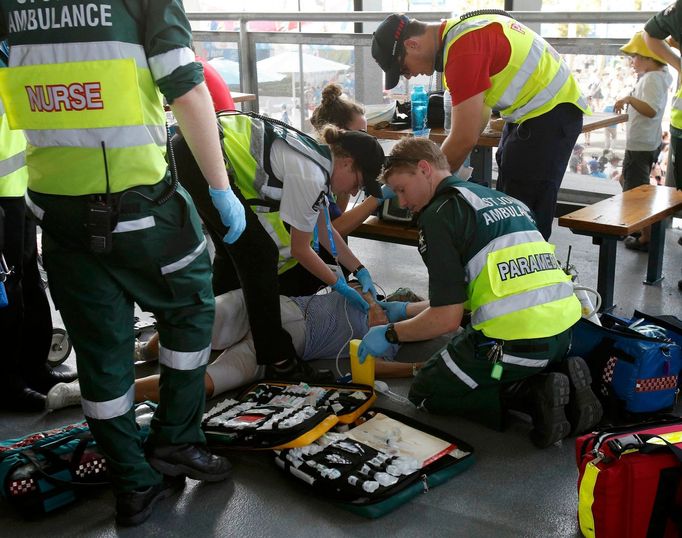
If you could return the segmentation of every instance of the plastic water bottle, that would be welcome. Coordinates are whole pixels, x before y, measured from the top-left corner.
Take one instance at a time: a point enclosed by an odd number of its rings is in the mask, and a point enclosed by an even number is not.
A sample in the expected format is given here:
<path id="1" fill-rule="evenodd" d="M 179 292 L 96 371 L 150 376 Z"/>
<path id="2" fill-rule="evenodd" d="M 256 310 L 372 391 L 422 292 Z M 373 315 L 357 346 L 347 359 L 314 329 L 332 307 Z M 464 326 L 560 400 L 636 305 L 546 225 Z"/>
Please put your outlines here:
<path id="1" fill-rule="evenodd" d="M 443 95 L 444 121 L 444 131 L 446 135 L 450 133 L 451 124 L 452 104 L 451 93 L 447 90 L 445 90 Z"/>
<path id="2" fill-rule="evenodd" d="M 423 85 L 415 85 L 412 90 L 411 97 L 411 112 L 412 130 L 415 136 L 428 136 L 428 132 L 426 123 L 427 117 L 428 96 Z"/>

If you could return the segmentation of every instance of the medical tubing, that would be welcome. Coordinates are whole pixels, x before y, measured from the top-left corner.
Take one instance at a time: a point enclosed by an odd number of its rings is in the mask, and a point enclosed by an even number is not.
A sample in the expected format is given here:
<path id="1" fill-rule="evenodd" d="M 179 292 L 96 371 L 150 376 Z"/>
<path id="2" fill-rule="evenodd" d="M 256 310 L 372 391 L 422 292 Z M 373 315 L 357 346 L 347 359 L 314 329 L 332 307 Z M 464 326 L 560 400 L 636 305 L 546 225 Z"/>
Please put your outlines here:
<path id="1" fill-rule="evenodd" d="M 574 284 L 573 288 L 575 293 L 575 291 L 583 291 L 591 293 L 595 296 L 596 300 L 596 306 L 594 306 L 593 311 L 588 314 L 584 315 L 584 317 L 588 318 L 597 313 L 601 307 L 602 301 L 601 296 L 596 289 L 590 287 L 579 285 Z"/>

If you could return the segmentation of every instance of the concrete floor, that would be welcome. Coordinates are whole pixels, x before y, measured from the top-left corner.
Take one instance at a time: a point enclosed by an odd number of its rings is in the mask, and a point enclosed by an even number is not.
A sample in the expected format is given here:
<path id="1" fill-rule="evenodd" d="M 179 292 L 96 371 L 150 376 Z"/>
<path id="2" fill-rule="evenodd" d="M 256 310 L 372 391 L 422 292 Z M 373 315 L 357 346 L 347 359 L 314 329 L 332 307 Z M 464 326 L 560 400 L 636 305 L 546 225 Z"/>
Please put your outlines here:
<path id="1" fill-rule="evenodd" d="M 230 456 L 235 468 L 232 481 L 210 485 L 188 481 L 184 492 L 160 503 L 146 525 L 133 529 L 118 529 L 114 524 L 114 499 L 108 491 L 97 491 L 70 507 L 41 520 L 27 522 L 17 517 L 5 503 L 0 503 L 0 536 L 233 536 L 244 537 L 299 536 L 331 537 L 412 536 L 518 537 L 579 536 L 576 520 L 577 501 L 576 486 L 577 475 L 572 438 L 542 451 L 534 448 L 528 439 L 529 423 L 516 417 L 503 434 L 463 419 L 432 416 L 380 396 L 377 405 L 392 408 L 448 431 L 474 446 L 476 462 L 469 470 L 379 520 L 366 520 L 315 497 L 286 478 L 274 465 L 268 453 L 236 453 Z M 626 250 L 619 242 L 615 291 L 616 313 L 628 315 L 636 308 L 653 314 L 666 313 L 682 317 L 682 295 L 676 284 L 681 277 L 682 247 L 677 244 L 681 229 L 668 229 L 663 283 L 653 286 L 642 285 L 646 267 L 646 254 Z M 351 238 L 351 247 L 387 292 L 404 285 L 426 296 L 427 289 L 426 272 L 415 248 Z M 588 239 L 556 226 L 551 240 L 557 245 L 557 257 L 564 262 L 569 245 L 573 245 L 571 261 L 577 268 L 582 285 L 596 286 L 597 249 Z M 48 414 L 0 414 L 0 439 L 11 438 L 82 419 L 80 408 L 71 408 Z M 391 381 L 391 389 L 404 395 L 409 387 L 409 380 Z M 74 368 L 73 356 L 64 367 Z"/>

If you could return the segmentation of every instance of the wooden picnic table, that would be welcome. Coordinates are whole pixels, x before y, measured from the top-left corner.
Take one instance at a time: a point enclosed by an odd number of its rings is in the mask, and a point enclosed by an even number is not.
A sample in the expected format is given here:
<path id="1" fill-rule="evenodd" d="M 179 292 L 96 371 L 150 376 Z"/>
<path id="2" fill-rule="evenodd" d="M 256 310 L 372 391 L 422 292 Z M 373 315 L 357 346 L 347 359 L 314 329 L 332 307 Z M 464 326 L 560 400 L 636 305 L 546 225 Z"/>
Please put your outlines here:
<path id="1" fill-rule="evenodd" d="M 470 156 L 470 163 L 474 170 L 472 174 L 472 181 L 488 186 L 492 185 L 492 149 L 498 146 L 501 138 L 501 132 L 497 131 L 485 130 L 479 137 L 478 141 Z M 602 113 L 593 113 L 592 115 L 584 116 L 582 132 L 585 133 L 626 122 L 628 118 L 628 114 Z M 389 128 L 377 129 L 368 125 L 368 133 L 380 139 L 398 140 L 405 136 L 413 136 L 412 129 L 393 130 Z M 442 128 L 435 128 L 430 130 L 429 138 L 440 145 L 447 136 Z"/>
<path id="2" fill-rule="evenodd" d="M 559 225 L 567 227 L 576 234 L 592 236 L 593 244 L 599 245 L 598 277 L 597 290 L 602 297 L 602 310 L 607 310 L 613 306 L 617 246 L 617 241 L 634 232 L 651 225 L 647 271 L 645 284 L 653 284 L 662 280 L 662 267 L 666 230 L 664 220 L 682 208 L 682 192 L 670 187 L 647 185 L 642 185 L 565 215 L 559 218 Z"/>

